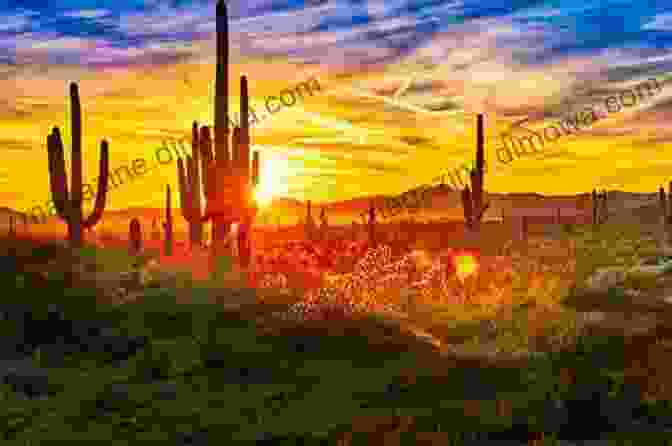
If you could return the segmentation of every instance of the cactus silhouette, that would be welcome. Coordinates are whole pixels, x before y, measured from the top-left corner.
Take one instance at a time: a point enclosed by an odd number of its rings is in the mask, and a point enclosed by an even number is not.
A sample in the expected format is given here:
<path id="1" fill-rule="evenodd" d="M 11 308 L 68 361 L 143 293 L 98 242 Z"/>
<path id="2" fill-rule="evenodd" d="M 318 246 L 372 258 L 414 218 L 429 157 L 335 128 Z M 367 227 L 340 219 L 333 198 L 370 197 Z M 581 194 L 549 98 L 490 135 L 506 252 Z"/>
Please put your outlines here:
<path id="1" fill-rule="evenodd" d="M 523 240 L 527 240 L 528 238 L 529 230 L 529 226 L 528 217 L 526 216 L 522 216 L 521 223 L 521 239 Z"/>
<path id="2" fill-rule="evenodd" d="M 483 204 L 484 180 L 484 141 L 483 114 L 477 115 L 477 138 L 476 161 L 476 167 L 470 170 L 471 190 L 468 185 L 462 190 L 461 196 L 466 226 L 470 230 L 476 232 L 480 231 L 480 225 L 485 211 L 489 208 L 490 204 Z"/>
<path id="3" fill-rule="evenodd" d="M 200 172 L 206 170 L 208 159 L 202 153 L 211 151 L 211 143 L 208 128 L 204 126 L 201 130 L 201 135 L 199 138 L 199 132 L 198 123 L 194 122 L 192 128 L 192 156 L 187 156 L 187 166 L 185 174 L 184 162 L 180 157 L 177 161 L 181 210 L 183 216 L 189 225 L 190 242 L 192 247 L 202 245 L 203 241 L 203 203 L 201 189 L 202 184 L 205 185 L 205 178 Z"/>
<path id="4" fill-rule="evenodd" d="M 306 216 L 304 224 L 305 238 L 312 241 L 315 237 L 315 231 L 316 227 L 315 222 L 312 216 L 311 200 L 307 200 Z"/>
<path id="5" fill-rule="evenodd" d="M 374 249 L 377 245 L 375 226 L 376 226 L 376 213 L 374 205 L 374 200 L 371 198 L 368 213 L 368 224 L 369 246 Z"/>
<path id="6" fill-rule="evenodd" d="M 598 224 L 599 212 L 598 213 L 599 207 L 598 196 L 597 192 L 594 188 L 591 194 L 592 200 L 591 199 L 592 205 L 592 221 L 594 227 Z"/>
<path id="7" fill-rule="evenodd" d="M 323 207 L 321 212 L 320 213 L 320 236 L 324 239 L 328 238 L 327 237 L 327 232 L 329 229 L 329 221 L 327 218 L 327 209 Z"/>
<path id="8" fill-rule="evenodd" d="M 22 214 L 21 213 L 23 224 L 24 230 L 24 234 L 26 234 L 26 236 L 29 232 L 29 221 L 28 214 L 24 214 L 26 213 Z"/>
<path id="9" fill-rule="evenodd" d="M 142 234 L 140 221 L 136 218 L 134 218 L 130 221 L 129 230 L 129 253 L 132 255 L 137 255 L 141 253 L 142 249 Z"/>
<path id="10" fill-rule="evenodd" d="M 65 167 L 64 150 L 59 128 L 55 126 L 47 139 L 48 157 L 51 193 L 58 216 L 68 224 L 68 239 L 71 247 L 82 247 L 82 230 L 91 228 L 99 222 L 104 210 L 108 185 L 109 163 L 109 150 L 107 141 L 102 139 L 100 153 L 100 173 L 93 212 L 88 218 L 83 219 L 82 200 L 82 135 L 81 108 L 77 83 L 70 83 L 72 147 L 71 176 L 71 189 L 68 193 L 67 178 Z"/>
<path id="11" fill-rule="evenodd" d="M 165 220 L 162 224 L 164 231 L 164 256 L 171 256 L 173 252 L 173 223 L 171 207 L 172 203 L 171 198 L 171 192 L 170 187 L 168 184 L 166 187 L 166 199 Z"/>
<path id="12" fill-rule="evenodd" d="M 158 225 L 157 220 L 155 217 L 152 222 L 152 240 L 156 241 L 160 241 L 161 239 L 161 230 L 160 232 Z"/>
<path id="13" fill-rule="evenodd" d="M 596 189 L 593 189 L 592 194 L 592 204 L 593 222 L 593 226 L 596 226 L 602 223 L 606 222 L 608 214 L 607 199 L 607 193 L 604 189 L 602 193 L 598 193 Z M 662 200 L 665 201 L 664 191 L 661 187 L 659 193 L 662 193 Z"/>
<path id="14" fill-rule="evenodd" d="M 252 199 L 252 188 L 259 183 L 259 155 L 256 151 L 253 156 L 252 166 L 250 170 L 250 144 L 249 103 L 247 77 L 242 75 L 240 81 L 241 99 L 240 108 L 241 128 L 234 128 L 233 137 L 233 151 L 229 152 L 228 65 L 228 22 L 226 2 L 219 0 L 216 7 L 216 18 L 217 52 L 214 111 L 214 153 L 202 154 L 208 161 L 205 171 L 205 185 L 206 209 L 202 221 L 212 221 L 212 234 L 213 256 L 226 255 L 226 244 L 232 223 L 238 222 L 238 249 L 241 267 L 249 267 L 251 250 L 250 241 L 251 224 L 257 212 L 257 208 Z"/>
<path id="15" fill-rule="evenodd" d="M 11 239 L 15 239 L 16 237 L 15 217 L 12 215 L 9 216 L 8 237 Z"/>

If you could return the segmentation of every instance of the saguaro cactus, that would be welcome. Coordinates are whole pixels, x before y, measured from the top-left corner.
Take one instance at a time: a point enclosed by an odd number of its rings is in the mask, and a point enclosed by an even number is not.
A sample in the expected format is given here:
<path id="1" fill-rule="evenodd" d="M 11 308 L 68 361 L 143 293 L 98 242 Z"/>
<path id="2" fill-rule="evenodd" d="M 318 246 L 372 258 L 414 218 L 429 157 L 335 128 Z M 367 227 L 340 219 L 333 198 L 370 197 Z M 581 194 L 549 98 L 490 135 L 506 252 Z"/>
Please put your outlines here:
<path id="1" fill-rule="evenodd" d="M 319 236 L 321 240 L 326 240 L 328 235 L 328 220 L 325 207 L 322 207 L 321 210 L 319 218 L 320 219 Z"/>
<path id="2" fill-rule="evenodd" d="M 16 231 L 15 218 L 13 215 L 9 215 L 9 219 L 8 236 L 11 240 L 16 238 Z"/>
<path id="3" fill-rule="evenodd" d="M 369 246 L 374 249 L 377 245 L 375 226 L 376 226 L 376 213 L 373 198 L 370 203 L 368 214 L 368 226 Z"/>
<path id="4" fill-rule="evenodd" d="M 158 226 L 157 220 L 155 217 L 152 222 L 152 234 L 151 236 L 153 241 L 160 241 L 161 239 L 161 232 Z"/>
<path id="5" fill-rule="evenodd" d="M 182 158 L 177 158 L 180 199 L 182 214 L 189 225 L 190 243 L 192 247 L 201 246 L 203 241 L 203 212 L 201 188 L 201 176 L 200 172 L 201 168 L 199 161 L 206 158 L 201 156 L 202 151 L 209 151 L 211 145 L 207 127 L 203 127 L 201 139 L 199 133 L 198 123 L 194 122 L 192 128 L 192 156 L 187 158 L 187 165 L 186 174 Z M 205 163 L 202 168 L 206 168 Z"/>
<path id="6" fill-rule="evenodd" d="M 599 215 L 598 211 L 599 209 L 599 204 L 597 191 L 594 188 L 591 195 L 592 201 L 592 220 L 593 226 L 595 226 L 600 222 L 598 221 Z"/>
<path id="7" fill-rule="evenodd" d="M 593 223 L 594 226 L 601 224 L 606 222 L 608 216 L 608 212 L 607 193 L 604 189 L 600 194 L 593 188 L 592 195 L 592 201 Z M 663 193 L 664 196 L 664 190 Z"/>
<path id="8" fill-rule="evenodd" d="M 601 220 L 599 221 L 604 224 L 607 220 L 608 216 L 608 198 L 607 191 L 603 190 L 601 198 L 601 209 L 600 216 Z"/>
<path id="9" fill-rule="evenodd" d="M 101 141 L 100 159 L 98 184 L 93 212 L 88 218 L 83 219 L 82 200 L 82 135 L 81 108 L 77 83 L 70 83 L 71 112 L 72 157 L 71 166 L 71 189 L 69 194 L 67 183 L 67 176 L 65 168 L 64 150 L 59 128 L 54 126 L 51 134 L 47 136 L 48 161 L 50 180 L 50 187 L 54 205 L 59 217 L 68 224 L 68 236 L 70 247 L 82 247 L 82 230 L 95 226 L 101 219 L 105 206 L 108 185 L 109 163 L 109 148 L 106 140 Z"/>
<path id="10" fill-rule="evenodd" d="M 522 216 L 521 221 L 521 232 L 520 239 L 524 241 L 528 239 L 529 231 L 529 224 L 528 217 L 526 216 Z"/>
<path id="11" fill-rule="evenodd" d="M 666 197 L 665 191 L 663 187 L 659 187 L 659 198 L 661 229 L 660 242 L 662 249 L 666 251 L 670 249 L 672 238 L 672 181 L 668 185 L 671 193 Z"/>
<path id="12" fill-rule="evenodd" d="M 24 228 L 24 234 L 26 234 L 26 236 L 29 232 L 29 221 L 28 214 L 25 213 L 20 215 L 22 215 L 23 226 Z"/>
<path id="13" fill-rule="evenodd" d="M 304 224 L 305 237 L 309 240 L 313 240 L 315 238 L 316 226 L 315 222 L 312 216 L 311 207 L 311 200 L 308 200 L 306 207 L 306 216 Z"/>
<path id="14" fill-rule="evenodd" d="M 321 229 L 326 230 L 328 227 L 328 219 L 325 207 L 322 207 L 320 215 Z"/>
<path id="15" fill-rule="evenodd" d="M 168 184 L 166 187 L 166 199 L 165 220 L 162 224 L 164 231 L 164 256 L 171 256 L 173 252 L 173 228 L 172 209 L 171 192 L 170 187 Z"/>
<path id="16" fill-rule="evenodd" d="M 134 218 L 130 221 L 129 228 L 129 253 L 132 255 L 137 255 L 141 253 L 142 249 L 142 234 L 140 221 L 136 218 Z"/>
<path id="17" fill-rule="evenodd" d="M 667 205 L 666 194 L 664 189 L 661 185 L 659 188 L 659 206 L 662 217 L 665 218 L 667 217 L 668 209 Z"/>
<path id="18" fill-rule="evenodd" d="M 462 191 L 461 196 L 466 226 L 471 231 L 478 232 L 484 214 L 490 205 L 489 203 L 483 204 L 484 180 L 484 140 L 483 115 L 479 114 L 477 117 L 477 137 L 476 160 L 476 167 L 470 171 L 471 190 L 468 185 Z"/>
<path id="19" fill-rule="evenodd" d="M 205 197 L 207 202 L 203 222 L 212 220 L 212 232 L 213 256 L 227 253 L 227 238 L 230 232 L 232 223 L 239 222 L 238 241 L 241 267 L 249 266 L 251 246 L 250 242 L 251 224 L 258 210 L 252 199 L 252 187 L 258 184 L 259 162 L 258 153 L 254 153 L 254 157 L 251 170 L 249 165 L 250 151 L 249 104 L 247 78 L 242 75 L 240 87 L 241 93 L 240 113 L 241 127 L 233 132 L 233 151 L 229 152 L 228 79 L 228 36 L 227 9 L 224 1 L 219 0 L 216 8 L 217 60 L 215 90 L 215 147 L 214 152 L 207 155 L 210 160 L 205 173 L 206 179 Z"/>

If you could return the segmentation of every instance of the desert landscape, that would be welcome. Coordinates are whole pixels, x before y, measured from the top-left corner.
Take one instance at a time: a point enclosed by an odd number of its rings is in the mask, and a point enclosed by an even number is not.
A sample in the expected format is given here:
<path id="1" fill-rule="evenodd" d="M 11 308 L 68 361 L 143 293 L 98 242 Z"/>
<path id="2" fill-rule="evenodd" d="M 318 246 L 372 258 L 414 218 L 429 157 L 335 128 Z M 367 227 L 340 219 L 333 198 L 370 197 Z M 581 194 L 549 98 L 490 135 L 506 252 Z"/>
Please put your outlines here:
<path id="1" fill-rule="evenodd" d="M 238 120 L 230 121 L 230 71 L 229 41 L 238 42 L 239 16 L 233 29 L 227 3 L 207 4 L 216 58 L 205 69 L 216 81 L 207 107 L 186 106 L 190 138 L 189 151 L 141 186 L 144 177 L 113 190 L 113 163 L 128 154 L 116 142 L 88 132 L 87 117 L 86 81 L 60 81 L 68 113 L 55 115 L 42 144 L 47 159 L 30 166 L 31 180 L 48 182 L 50 215 L 40 220 L 32 210 L 41 202 L 3 201 L 0 211 L 0 377 L 2 444 L 44 444 L 75 440 L 111 444 L 155 443 L 184 445 L 231 444 L 306 445 L 551 445 L 672 444 L 672 279 L 672 178 L 665 177 L 648 192 L 602 187 L 610 182 L 590 179 L 592 185 L 567 177 L 578 192 L 549 194 L 533 192 L 502 192 L 490 187 L 490 166 L 486 172 L 487 111 L 464 115 L 471 139 L 468 157 L 474 160 L 462 188 L 426 183 L 423 203 L 414 207 L 393 198 L 413 190 L 418 180 L 385 193 L 360 193 L 338 198 L 339 182 L 318 200 L 276 190 L 281 164 L 253 136 L 248 74 L 234 78 L 240 94 Z M 110 207 L 124 193 L 153 197 L 150 203 Z M 149 193 L 151 180 L 157 184 L 158 198 Z M 82 180 L 98 174 L 95 188 Z M 95 146 L 82 143 L 83 136 L 96 139 Z M 431 162 L 423 179 L 437 170 Z M 373 172 L 381 166 L 367 159 Z"/>

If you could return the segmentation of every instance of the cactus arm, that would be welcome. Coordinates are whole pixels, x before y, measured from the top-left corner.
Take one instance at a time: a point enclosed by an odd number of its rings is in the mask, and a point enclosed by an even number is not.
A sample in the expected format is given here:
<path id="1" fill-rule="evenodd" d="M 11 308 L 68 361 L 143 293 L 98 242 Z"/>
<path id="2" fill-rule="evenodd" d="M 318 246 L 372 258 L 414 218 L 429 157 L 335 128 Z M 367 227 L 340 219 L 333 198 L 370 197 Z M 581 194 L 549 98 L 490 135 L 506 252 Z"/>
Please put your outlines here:
<path id="1" fill-rule="evenodd" d="M 195 214 L 196 210 L 194 206 L 194 202 L 196 199 L 195 195 L 194 186 L 195 168 L 195 164 L 193 159 L 191 156 L 187 156 L 186 163 L 186 173 L 185 184 L 187 188 L 188 193 L 185 198 L 186 198 L 185 204 L 187 209 L 188 221 L 191 221 L 191 219 Z"/>
<path id="2" fill-rule="evenodd" d="M 73 82 L 70 86 L 71 105 L 72 141 L 71 180 L 71 185 L 70 196 L 72 209 L 75 213 L 74 216 L 77 220 L 70 222 L 76 225 L 81 221 L 81 210 L 83 193 L 82 188 L 82 137 L 81 106 L 77 84 Z"/>
<path id="3" fill-rule="evenodd" d="M 213 142 L 210 136 L 210 132 L 208 126 L 203 126 L 201 129 L 200 148 L 201 154 L 201 179 L 203 194 L 207 199 L 208 174 L 211 166 L 214 162 L 213 146 Z"/>
<path id="4" fill-rule="evenodd" d="M 192 124 L 192 152 L 196 157 L 195 153 L 199 150 L 200 145 L 199 134 L 198 122 L 194 121 Z"/>
<path id="5" fill-rule="evenodd" d="M 479 193 L 480 192 L 479 187 L 478 175 L 478 171 L 474 169 L 470 171 L 471 194 L 472 206 L 474 213 L 475 213 L 479 210 L 480 200 L 481 197 Z"/>
<path id="6" fill-rule="evenodd" d="M 185 172 L 183 160 L 179 157 L 177 161 L 178 173 L 178 182 L 180 199 L 180 203 L 183 215 L 186 220 L 189 220 L 191 215 L 189 207 L 190 199 L 189 188 L 188 183 Z"/>
<path id="7" fill-rule="evenodd" d="M 249 105 L 248 82 L 247 78 L 244 74 L 240 80 L 240 90 L 241 94 L 240 111 L 241 117 L 240 132 L 238 152 L 239 158 L 238 162 L 240 166 L 244 168 L 246 172 L 249 172 L 250 160 L 250 138 L 249 115 Z"/>
<path id="8" fill-rule="evenodd" d="M 467 186 L 462 192 L 461 196 L 464 213 L 465 221 L 468 227 L 471 227 L 473 220 L 473 212 L 471 194 L 469 187 Z"/>
<path id="9" fill-rule="evenodd" d="M 109 181 L 109 148 L 107 140 L 103 140 L 101 144 L 99 166 L 99 175 L 94 208 L 90 216 L 83 222 L 83 226 L 87 229 L 91 228 L 97 224 L 102 217 L 105 208 Z"/>
<path id="10" fill-rule="evenodd" d="M 194 121 L 192 128 L 192 158 L 193 156 L 192 171 L 193 177 L 190 177 L 190 184 L 192 211 L 199 217 L 200 217 L 202 206 L 201 183 L 200 173 L 201 145 L 199 138 L 199 130 L 198 123 Z"/>
<path id="11" fill-rule="evenodd" d="M 207 175 L 209 167 L 214 159 L 214 156 L 212 150 L 212 141 L 210 137 L 209 129 L 206 125 L 201 128 L 200 146 L 199 149 L 200 150 L 201 170 L 202 188 L 204 195 L 207 194 L 207 187 L 208 179 Z"/>
<path id="12" fill-rule="evenodd" d="M 170 185 L 166 185 L 166 210 L 165 221 L 161 223 L 165 231 L 164 250 L 164 254 L 169 256 L 172 255 L 173 229 L 172 224 L 171 199 L 171 194 Z"/>
<path id="13" fill-rule="evenodd" d="M 253 156 L 252 167 L 252 183 L 255 188 L 259 185 L 259 170 L 260 166 L 259 163 L 260 161 L 259 156 L 259 152 L 254 152 Z"/>
<path id="14" fill-rule="evenodd" d="M 240 159 L 240 127 L 235 126 L 233 130 L 232 139 L 232 145 L 231 149 L 232 159 L 232 166 L 236 166 Z"/>
<path id="15" fill-rule="evenodd" d="M 172 207 L 171 192 L 170 185 L 167 185 L 166 194 L 166 215 L 167 221 L 172 221 L 172 211 L 171 213 Z"/>
<path id="16" fill-rule="evenodd" d="M 215 106 L 214 117 L 215 133 L 214 137 L 215 141 L 215 158 L 219 165 L 229 165 L 230 156 L 229 153 L 229 119 L 228 100 L 229 96 L 228 87 L 228 57 L 229 53 L 228 30 L 228 21 L 227 6 L 224 0 L 218 0 L 216 7 L 216 67 L 215 90 Z"/>
<path id="17" fill-rule="evenodd" d="M 69 209 L 69 197 L 63 147 L 58 127 L 54 127 L 52 134 L 48 135 L 47 140 L 49 173 L 51 194 L 55 208 L 60 218 L 67 222 L 70 214 Z"/>
<path id="18" fill-rule="evenodd" d="M 478 220 L 481 220 L 484 214 L 490 206 L 490 202 L 486 203 L 480 211 L 477 217 L 478 217 Z"/>
<path id="19" fill-rule="evenodd" d="M 193 159 L 192 164 L 192 170 L 193 176 L 191 180 L 190 188 L 192 196 L 192 213 L 200 219 L 202 212 L 202 194 L 201 189 L 200 166 L 200 141 L 195 141 L 198 143 L 192 147 L 192 155 Z M 193 131 L 194 136 L 198 137 L 198 128 L 196 122 Z"/>
<path id="20" fill-rule="evenodd" d="M 183 198 L 181 190 L 180 193 L 181 206 L 183 211 L 183 215 L 190 215 L 186 219 L 191 223 L 196 210 L 197 202 L 200 210 L 200 191 L 198 188 L 198 181 L 200 181 L 198 174 L 200 156 L 200 143 L 198 122 L 194 121 L 192 125 L 192 152 L 191 159 L 187 156 L 187 175 L 185 179 L 180 178 L 179 188 L 189 192 Z M 187 186 L 184 188 L 181 186 Z"/>

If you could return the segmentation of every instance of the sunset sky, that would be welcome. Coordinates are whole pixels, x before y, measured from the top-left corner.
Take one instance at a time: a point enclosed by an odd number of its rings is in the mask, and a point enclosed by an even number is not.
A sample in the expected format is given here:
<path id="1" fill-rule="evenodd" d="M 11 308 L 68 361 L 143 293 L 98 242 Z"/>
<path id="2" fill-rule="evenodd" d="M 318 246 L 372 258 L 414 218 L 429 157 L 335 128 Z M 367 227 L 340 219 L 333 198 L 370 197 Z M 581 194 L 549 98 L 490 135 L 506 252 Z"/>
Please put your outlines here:
<path id="1" fill-rule="evenodd" d="M 476 1 L 235 0 L 229 1 L 231 112 L 239 110 L 239 76 L 247 73 L 252 108 L 264 113 L 264 98 L 292 88 L 314 76 L 321 89 L 253 125 L 252 148 L 261 152 L 262 182 L 273 195 L 330 202 L 368 194 L 397 193 L 415 187 L 474 157 L 476 113 L 485 113 L 487 175 L 484 183 L 490 192 L 580 193 L 600 188 L 652 193 L 672 178 L 671 134 L 672 56 L 672 3 L 659 1 L 571 0 L 556 1 L 482 0 Z M 83 111 L 84 178 L 97 177 L 100 140 L 109 140 L 111 168 L 131 164 L 136 157 L 155 163 L 155 151 L 166 138 L 190 138 L 192 121 L 212 125 L 215 60 L 215 0 L 133 0 L 97 1 L 0 0 L 0 195 L 0 205 L 22 210 L 49 200 L 46 137 L 55 124 L 62 129 L 67 154 L 71 153 L 69 82 L 78 81 Z M 663 87 L 655 96 L 610 114 L 579 135 L 562 137 L 547 146 L 544 159 L 521 159 L 504 166 L 496 161 L 496 149 L 502 146 L 501 134 L 515 121 L 528 117 L 530 129 L 543 129 L 589 104 L 603 111 L 605 98 L 628 90 L 652 77 Z M 163 205 L 165 184 L 177 185 L 176 165 L 171 162 L 110 192 L 110 208 Z"/>

